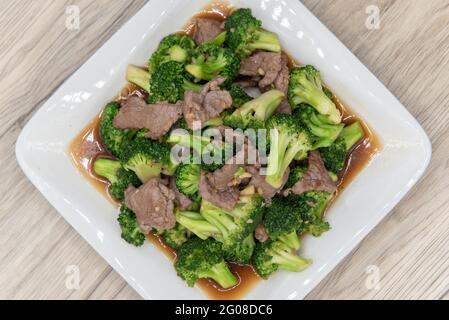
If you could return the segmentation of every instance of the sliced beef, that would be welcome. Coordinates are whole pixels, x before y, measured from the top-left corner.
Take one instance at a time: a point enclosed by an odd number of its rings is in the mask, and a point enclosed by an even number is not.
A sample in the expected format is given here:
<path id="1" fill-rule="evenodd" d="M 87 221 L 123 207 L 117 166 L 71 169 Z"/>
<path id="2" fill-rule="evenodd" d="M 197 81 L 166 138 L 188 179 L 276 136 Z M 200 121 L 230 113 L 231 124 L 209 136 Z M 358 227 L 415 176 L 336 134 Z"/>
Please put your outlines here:
<path id="1" fill-rule="evenodd" d="M 259 224 L 256 229 L 255 232 L 255 237 L 258 241 L 262 243 L 266 242 L 269 238 L 268 234 L 263 224 Z"/>
<path id="2" fill-rule="evenodd" d="M 218 116 L 226 109 L 230 108 L 232 105 L 232 98 L 228 91 L 221 90 L 219 86 L 226 80 L 223 78 L 218 78 L 205 85 L 200 93 L 190 91 L 186 91 L 182 108 L 183 114 L 189 128 L 194 129 L 192 124 L 196 121 L 203 123 Z"/>
<path id="3" fill-rule="evenodd" d="M 296 183 L 293 187 L 284 191 L 284 195 L 286 196 L 291 193 L 299 195 L 306 192 L 311 191 L 325 191 L 331 193 L 336 192 L 337 188 L 335 184 L 332 181 L 324 165 L 324 163 L 318 151 L 314 151 L 310 153 L 308 160 L 308 169 L 301 180 Z"/>
<path id="4" fill-rule="evenodd" d="M 288 67 L 288 59 L 286 55 L 282 53 L 282 58 L 281 62 L 282 66 L 281 70 L 278 75 L 274 83 L 275 88 L 285 93 L 286 97 L 287 97 L 290 78 L 290 71 Z M 288 98 L 285 98 L 275 112 L 280 113 L 290 114 L 292 113 L 292 109 L 287 99 Z"/>
<path id="5" fill-rule="evenodd" d="M 226 210 L 233 210 L 238 202 L 240 190 L 236 187 L 232 187 L 224 186 L 225 181 L 221 181 L 216 185 L 217 181 L 213 181 L 215 177 L 211 173 L 207 174 L 202 172 L 199 186 L 199 190 L 202 198 L 208 201 L 218 207 L 222 208 Z"/>
<path id="6" fill-rule="evenodd" d="M 226 191 L 233 186 L 234 176 L 239 168 L 240 166 L 236 164 L 225 164 L 222 168 L 215 171 L 207 174 L 207 178 L 210 183 L 219 191 Z"/>
<path id="7" fill-rule="evenodd" d="M 210 41 L 216 38 L 224 29 L 222 23 L 216 20 L 204 18 L 198 18 L 194 20 L 193 33 L 193 37 L 196 43 L 199 44 Z"/>
<path id="8" fill-rule="evenodd" d="M 137 188 L 130 186 L 125 192 L 125 205 L 135 212 L 138 223 L 143 233 L 147 234 L 154 228 L 161 230 L 171 229 L 176 225 L 176 219 L 174 213 L 174 204 L 175 196 L 174 192 L 161 183 L 160 179 L 152 179 L 137 189 Z"/>
<path id="9" fill-rule="evenodd" d="M 249 185 L 254 186 L 258 193 L 264 197 L 267 204 L 271 204 L 271 200 L 281 189 L 282 191 L 283 186 L 287 183 L 290 171 L 288 168 L 284 175 L 283 180 L 281 188 L 277 189 L 272 186 L 265 180 L 266 176 L 260 174 L 260 169 L 253 166 L 247 166 L 246 169 L 247 172 L 251 173 L 252 177 Z"/>
<path id="10" fill-rule="evenodd" d="M 264 52 L 259 52 L 243 60 L 242 61 L 240 71 L 242 75 L 255 77 L 262 76 L 259 82 L 259 86 L 263 88 L 268 86 L 274 83 L 282 69 L 282 59 L 280 53 Z"/>
<path id="11" fill-rule="evenodd" d="M 288 65 L 288 59 L 286 55 L 282 53 L 281 60 L 281 68 L 274 82 L 274 85 L 276 89 L 281 91 L 287 94 L 288 92 L 289 83 L 290 79 L 290 71 Z"/>
<path id="12" fill-rule="evenodd" d="M 288 102 L 286 98 L 285 101 L 284 99 L 276 110 L 276 113 L 291 114 L 292 112 L 292 108 Z"/>
<path id="13" fill-rule="evenodd" d="M 170 180 L 169 188 L 174 192 L 175 198 L 175 204 L 182 210 L 184 210 L 188 208 L 192 205 L 193 201 L 179 191 L 176 185 L 175 178 L 171 177 Z"/>
<path id="14" fill-rule="evenodd" d="M 116 117 L 114 118 L 113 125 L 118 128 L 125 129 L 140 129 L 144 128 L 148 130 L 146 137 L 156 140 L 164 136 L 178 120 L 180 118 L 182 111 L 181 103 L 176 104 L 160 103 L 152 105 L 148 105 L 143 98 L 136 96 L 132 96 L 122 103 L 122 107 Z"/>

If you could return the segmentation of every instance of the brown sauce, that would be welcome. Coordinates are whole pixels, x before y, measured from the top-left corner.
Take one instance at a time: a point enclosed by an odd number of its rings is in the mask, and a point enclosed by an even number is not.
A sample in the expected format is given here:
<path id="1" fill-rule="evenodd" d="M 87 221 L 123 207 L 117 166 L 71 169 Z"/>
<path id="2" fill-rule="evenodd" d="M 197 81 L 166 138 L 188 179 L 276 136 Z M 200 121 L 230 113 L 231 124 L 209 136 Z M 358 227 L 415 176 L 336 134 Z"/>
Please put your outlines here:
<path id="1" fill-rule="evenodd" d="M 229 267 L 239 280 L 238 284 L 234 287 L 229 289 L 223 289 L 213 281 L 208 279 L 201 279 L 197 282 L 197 286 L 204 292 L 205 292 L 210 299 L 217 300 L 234 300 L 243 298 L 261 279 L 254 270 L 252 266 L 235 264 L 236 263 L 229 263 Z M 174 262 L 176 258 L 176 253 L 173 249 L 166 245 L 162 239 L 156 235 L 150 234 L 147 239 L 168 257 L 167 258 Z"/>
<path id="2" fill-rule="evenodd" d="M 111 157 L 102 144 L 99 133 L 99 122 L 101 115 L 97 115 L 75 138 L 70 146 L 69 151 L 74 163 L 81 173 L 102 193 L 114 204 L 119 205 L 108 194 L 108 183 L 94 174 L 92 166 L 94 161 L 97 157 Z M 359 121 L 363 126 L 365 133 L 365 138 L 353 148 L 349 156 L 345 167 L 340 176 L 338 192 L 342 192 L 381 148 L 381 144 L 375 133 L 371 131 L 367 125 L 335 96 L 334 101 L 343 114 L 343 123 L 349 124 Z M 261 280 L 251 266 L 244 266 L 230 263 L 230 268 L 239 279 L 239 283 L 236 287 L 226 290 L 222 289 L 210 280 L 203 279 L 198 282 L 198 286 L 212 299 L 240 299 Z M 221 3 L 214 3 L 192 18 L 209 18 L 224 21 L 233 8 Z M 173 262 L 176 258 L 175 251 L 164 244 L 160 237 L 152 234 L 147 237 L 151 243 L 157 247 Z M 145 92 L 131 84 L 127 84 L 114 99 L 120 101 L 133 94 L 145 96 Z M 300 65 L 292 56 L 288 55 L 290 68 Z M 183 32 L 191 34 L 193 24 L 189 22 Z"/>

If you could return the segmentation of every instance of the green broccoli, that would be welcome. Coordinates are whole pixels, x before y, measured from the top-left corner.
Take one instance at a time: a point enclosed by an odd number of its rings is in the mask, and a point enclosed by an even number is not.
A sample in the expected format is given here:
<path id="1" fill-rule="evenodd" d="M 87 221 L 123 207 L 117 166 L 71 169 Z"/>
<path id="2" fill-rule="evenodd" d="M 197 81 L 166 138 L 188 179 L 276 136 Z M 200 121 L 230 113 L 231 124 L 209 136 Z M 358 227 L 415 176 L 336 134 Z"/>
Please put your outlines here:
<path id="1" fill-rule="evenodd" d="M 143 245 L 145 240 L 145 236 L 141 231 L 137 222 L 135 214 L 132 210 L 128 208 L 123 204 L 120 209 L 118 220 L 121 230 L 121 237 L 128 243 L 138 247 Z"/>
<path id="2" fill-rule="evenodd" d="M 193 63 L 186 66 L 186 70 L 198 81 L 203 80 L 210 81 L 220 76 L 226 79 L 226 80 L 223 86 L 229 84 L 238 76 L 240 68 L 240 59 L 234 54 L 232 50 L 209 44 L 203 44 L 194 52 Z"/>
<path id="3" fill-rule="evenodd" d="M 209 41 L 203 43 L 203 45 L 209 44 L 212 45 L 218 46 L 222 46 L 226 40 L 227 31 L 223 31 L 213 39 Z"/>
<path id="4" fill-rule="evenodd" d="M 263 224 L 268 234 L 270 240 L 279 240 L 286 243 L 290 247 L 298 251 L 300 244 L 297 233 L 300 229 L 302 225 L 302 222 L 298 205 L 301 202 L 291 201 L 290 197 L 285 198 L 273 198 L 271 205 L 265 208 L 265 214 Z"/>
<path id="5" fill-rule="evenodd" d="M 285 97 L 284 93 L 278 90 L 273 89 L 250 101 L 244 104 L 230 115 L 225 117 L 223 121 L 225 125 L 236 129 L 240 129 L 244 130 L 248 128 L 256 129 L 265 128 L 265 123 L 268 118 L 271 117 Z"/>
<path id="6" fill-rule="evenodd" d="M 316 112 L 314 108 L 306 104 L 302 104 L 299 108 L 297 108 L 294 112 L 295 117 L 300 121 L 302 125 L 308 129 L 311 134 L 313 141 L 313 148 L 316 149 L 326 147 L 328 147 L 333 144 L 344 128 L 344 124 L 335 124 L 331 123 L 327 117 L 320 114 Z"/>
<path id="7" fill-rule="evenodd" d="M 323 216 L 325 211 L 329 204 L 332 199 L 332 194 L 322 191 L 310 191 L 312 192 L 307 192 L 301 195 L 290 195 L 291 201 L 293 202 L 297 202 L 300 212 L 301 220 L 301 224 L 300 231 L 303 233 L 309 233 L 318 238 L 322 234 L 330 229 L 329 223 L 323 220 Z"/>
<path id="8" fill-rule="evenodd" d="M 176 178 L 176 185 L 178 190 L 186 196 L 192 200 L 198 199 L 199 195 L 199 184 L 201 171 L 201 167 L 199 164 L 189 163 L 180 164 L 177 169 L 175 174 Z"/>
<path id="9" fill-rule="evenodd" d="M 111 196 L 115 199 L 120 201 L 124 199 L 124 193 L 127 188 L 131 185 L 138 187 L 141 185 L 141 182 L 137 176 L 132 171 L 128 171 L 124 169 L 119 161 L 108 159 L 100 159 L 95 160 L 93 168 L 94 168 L 94 171 L 97 175 L 105 178 L 111 183 L 108 189 Z"/>
<path id="10" fill-rule="evenodd" d="M 175 103 L 180 100 L 184 100 L 184 92 L 188 90 L 199 92 L 203 87 L 194 83 L 189 80 L 189 75 L 185 70 L 183 64 L 175 61 L 170 61 L 159 65 L 155 68 L 151 76 L 150 87 L 150 95 L 148 99 L 148 103 L 153 104 L 159 102 L 164 102 Z"/>
<path id="11" fill-rule="evenodd" d="M 311 264 L 311 260 L 305 259 L 298 256 L 294 251 L 294 249 L 284 242 L 280 240 L 275 241 L 271 240 L 266 242 L 257 244 L 252 260 L 254 267 L 259 275 L 265 278 L 280 269 L 295 272 L 301 272 Z"/>
<path id="12" fill-rule="evenodd" d="M 232 84 L 230 87 L 229 92 L 232 98 L 233 102 L 232 104 L 233 108 L 239 108 L 246 103 L 252 100 L 253 100 L 253 98 L 247 94 L 245 90 L 239 85 L 237 84 Z"/>
<path id="13" fill-rule="evenodd" d="M 298 166 L 298 167 L 293 168 L 290 172 L 288 180 L 285 186 L 285 188 L 292 188 L 296 183 L 302 179 L 307 170 L 307 168 Z"/>
<path id="14" fill-rule="evenodd" d="M 170 156 L 170 149 L 165 145 L 152 140 L 141 138 L 136 138 L 136 139 L 125 145 L 120 159 L 123 166 L 126 170 L 132 170 L 139 178 L 144 184 L 151 179 L 159 176 L 164 168 L 171 165 Z"/>
<path id="15" fill-rule="evenodd" d="M 261 222 L 263 213 L 263 199 L 258 195 L 241 196 L 235 208 L 231 211 L 220 208 L 203 199 L 200 212 L 204 219 L 214 226 L 219 229 L 221 233 L 221 237 L 215 238 L 223 243 L 223 249 L 226 258 L 235 262 L 244 263 L 249 262 L 254 249 L 252 242 L 248 237 L 253 237 L 253 233 L 259 223 Z"/>
<path id="16" fill-rule="evenodd" d="M 191 232 L 204 241 L 210 237 L 212 237 L 217 240 L 222 241 L 223 239 L 222 234 L 218 228 L 210 223 L 200 214 L 196 212 L 185 211 L 183 212 L 177 212 L 176 217 L 177 222 Z"/>
<path id="17" fill-rule="evenodd" d="M 318 113 L 328 118 L 329 122 L 333 124 L 341 124 L 342 116 L 339 110 L 332 100 L 327 96 L 323 89 L 320 72 L 312 66 L 309 65 L 301 68 L 295 68 L 291 71 L 289 88 L 288 93 L 288 97 L 290 105 L 295 108 L 304 103 L 309 105 L 316 109 Z"/>
<path id="18" fill-rule="evenodd" d="M 226 40 L 226 45 L 242 57 L 246 57 L 252 54 L 256 50 L 260 50 L 276 52 L 281 52 L 281 45 L 278 36 L 274 33 L 262 29 L 262 22 L 254 17 L 252 14 L 251 9 L 245 8 L 247 9 L 239 9 L 233 12 L 228 18 L 225 24 L 225 30 L 227 31 Z"/>
<path id="19" fill-rule="evenodd" d="M 358 121 L 348 126 L 343 129 L 340 135 L 337 139 L 330 147 L 324 148 L 320 150 L 326 168 L 332 172 L 337 175 L 343 170 L 348 154 L 351 148 L 365 136 L 364 131 L 362 127 Z"/>
<path id="20" fill-rule="evenodd" d="M 188 241 L 190 237 L 190 232 L 183 226 L 178 223 L 179 224 L 176 224 L 174 228 L 167 230 L 161 230 L 156 233 L 160 236 L 161 236 L 165 243 L 167 245 L 175 250 L 181 247 L 181 245 Z"/>
<path id="21" fill-rule="evenodd" d="M 213 280 L 224 289 L 227 289 L 235 286 L 238 284 L 238 280 L 235 275 L 231 272 L 223 257 L 222 248 L 222 244 L 212 239 L 210 239 L 203 241 L 197 238 L 188 241 L 181 246 L 177 252 L 177 259 L 175 263 L 175 268 L 179 276 L 184 280 L 185 280 L 188 286 L 193 287 L 199 278 L 209 278 Z"/>
<path id="22" fill-rule="evenodd" d="M 267 121 L 267 128 L 270 132 L 270 151 L 268 159 L 266 182 L 276 188 L 280 188 L 282 185 L 284 175 L 287 169 L 298 153 L 306 152 L 312 149 L 312 142 L 309 133 L 299 125 L 295 118 L 291 115 L 283 114 L 276 114 Z"/>
<path id="23" fill-rule="evenodd" d="M 140 130 L 130 129 L 121 129 L 113 127 L 113 121 L 120 109 L 120 104 L 117 102 L 109 102 L 105 107 L 102 114 L 99 126 L 100 137 L 101 137 L 103 143 L 109 152 L 114 156 L 119 157 L 122 152 L 122 148 L 126 143 L 134 138 Z"/>
<path id="24" fill-rule="evenodd" d="M 150 76 L 149 72 L 148 71 L 133 65 L 129 65 L 127 69 L 127 80 L 132 83 L 138 86 L 148 92 L 149 92 Z"/>
<path id="25" fill-rule="evenodd" d="M 190 61 L 192 53 L 196 46 L 195 42 L 190 36 L 186 35 L 176 34 L 172 34 L 162 39 L 157 50 L 153 53 L 150 59 L 148 64 L 150 73 L 153 74 L 156 69 L 162 64 L 167 62 L 172 61 L 183 63 Z"/>

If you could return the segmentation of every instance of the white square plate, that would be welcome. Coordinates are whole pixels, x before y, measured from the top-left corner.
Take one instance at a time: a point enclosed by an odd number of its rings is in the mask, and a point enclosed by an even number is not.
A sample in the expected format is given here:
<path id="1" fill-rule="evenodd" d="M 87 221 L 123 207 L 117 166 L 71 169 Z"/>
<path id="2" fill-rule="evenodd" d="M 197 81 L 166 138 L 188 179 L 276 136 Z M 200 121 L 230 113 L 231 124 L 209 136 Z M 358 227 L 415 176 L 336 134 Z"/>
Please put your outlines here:
<path id="1" fill-rule="evenodd" d="M 124 85 L 126 68 L 129 63 L 143 65 L 162 37 L 179 29 L 197 12 L 201 10 L 210 0 L 185 1 L 181 0 L 152 0 L 120 30 L 68 80 L 57 91 L 26 125 L 17 142 L 16 154 L 23 171 L 54 207 L 127 282 L 146 299 L 204 299 L 201 290 L 188 288 L 177 276 L 169 260 L 149 243 L 139 249 L 128 245 L 120 238 L 119 227 L 116 222 L 116 209 L 83 176 L 74 166 L 68 154 L 68 147 L 71 141 Z M 428 138 L 417 122 L 400 103 L 358 59 L 298 1 L 234 0 L 230 2 L 237 7 L 250 7 L 266 28 L 278 33 L 285 49 L 300 62 L 314 65 L 321 70 L 325 83 L 377 133 L 384 147 L 341 195 L 331 209 L 329 221 L 333 229 L 318 239 L 308 238 L 303 250 L 303 256 L 313 259 L 314 265 L 302 273 L 278 272 L 267 281 L 260 282 L 248 295 L 248 299 L 301 299 L 312 289 L 378 224 L 420 178 L 429 163 L 431 148 Z"/>

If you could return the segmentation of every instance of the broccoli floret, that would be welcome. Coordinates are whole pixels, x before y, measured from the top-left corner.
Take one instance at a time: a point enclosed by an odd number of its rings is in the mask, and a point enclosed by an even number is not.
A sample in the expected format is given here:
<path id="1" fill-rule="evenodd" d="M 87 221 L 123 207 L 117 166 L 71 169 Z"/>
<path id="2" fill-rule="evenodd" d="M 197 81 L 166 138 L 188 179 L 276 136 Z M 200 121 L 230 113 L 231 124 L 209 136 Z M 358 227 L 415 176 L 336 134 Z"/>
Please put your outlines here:
<path id="1" fill-rule="evenodd" d="M 145 240 L 145 236 L 141 231 L 137 222 L 135 214 L 132 210 L 128 208 L 123 204 L 120 209 L 118 220 L 121 230 L 121 237 L 127 242 L 135 246 L 142 246 Z"/>
<path id="2" fill-rule="evenodd" d="M 224 255 L 226 260 L 242 264 L 247 264 L 251 262 L 251 258 L 255 250 L 256 244 L 253 232 L 244 239 L 238 242 L 234 242 L 225 250 Z"/>
<path id="3" fill-rule="evenodd" d="M 165 145 L 152 140 L 141 138 L 137 138 L 124 146 L 122 155 L 120 159 L 122 164 L 125 169 L 134 171 L 133 172 L 138 176 L 142 183 L 145 183 L 151 179 L 159 176 L 163 168 L 171 165 L 170 156 L 170 149 Z"/>
<path id="4" fill-rule="evenodd" d="M 298 250 L 300 245 L 297 233 L 300 228 L 301 228 L 302 222 L 298 206 L 299 202 L 291 201 L 290 197 L 285 198 L 274 198 L 271 205 L 265 209 L 265 214 L 263 224 L 269 236 L 270 240 L 280 240 L 284 242 L 294 249 Z"/>
<path id="5" fill-rule="evenodd" d="M 329 204 L 332 199 L 332 194 L 322 191 L 311 191 L 300 195 L 291 195 L 288 197 L 292 203 L 296 203 L 296 206 L 299 210 L 301 222 L 300 231 L 302 233 L 309 233 L 316 237 L 320 237 L 322 233 L 327 232 L 330 228 L 329 223 L 323 220 L 324 213 Z"/>
<path id="6" fill-rule="evenodd" d="M 290 171 L 289 177 L 287 182 L 285 186 L 285 188 L 292 188 L 296 183 L 302 179 L 307 170 L 307 168 L 305 167 L 296 167 Z"/>
<path id="7" fill-rule="evenodd" d="M 193 201 L 199 197 L 198 191 L 199 189 L 199 185 L 201 170 L 201 166 L 198 164 L 190 163 L 186 163 L 178 166 L 176 170 L 176 185 L 178 190 Z"/>
<path id="8" fill-rule="evenodd" d="M 240 59 L 234 54 L 232 50 L 209 44 L 205 44 L 198 47 L 193 58 L 193 63 L 186 66 L 186 70 L 198 81 L 203 80 L 210 81 L 220 76 L 226 79 L 224 86 L 229 84 L 238 76 L 240 68 Z"/>
<path id="9" fill-rule="evenodd" d="M 338 175 L 344 167 L 347 157 L 348 153 L 352 147 L 364 137 L 364 131 L 362 127 L 359 122 L 353 124 L 348 126 L 343 129 L 340 135 L 337 139 L 330 147 L 324 148 L 320 150 L 324 163 L 327 169 L 334 173 Z"/>
<path id="10" fill-rule="evenodd" d="M 223 121 L 225 125 L 229 126 L 235 129 L 240 129 L 244 130 L 248 128 L 259 129 L 265 127 L 265 122 L 275 111 L 285 97 L 284 93 L 278 90 L 271 90 L 246 103 L 236 110 L 230 115 L 225 117 Z"/>
<path id="11" fill-rule="evenodd" d="M 282 185 L 284 175 L 287 169 L 298 153 L 306 152 L 312 149 L 312 144 L 309 133 L 304 129 L 300 125 L 292 115 L 282 114 L 276 114 L 267 121 L 267 128 L 270 133 L 270 153 L 268 159 L 266 182 L 276 188 L 280 188 Z"/>
<path id="12" fill-rule="evenodd" d="M 230 270 L 223 257 L 222 249 L 222 245 L 213 239 L 203 240 L 196 238 L 188 241 L 181 246 L 177 252 L 177 259 L 175 263 L 175 268 L 179 276 L 186 281 L 188 286 L 193 287 L 199 278 L 209 278 L 213 280 L 223 288 L 225 289 L 233 287 L 238 284 L 238 279 L 236 277 Z"/>
<path id="13" fill-rule="evenodd" d="M 313 148 L 316 149 L 324 147 L 328 147 L 333 144 L 340 134 L 344 128 L 344 124 L 335 124 L 331 123 L 327 117 L 320 114 L 316 112 L 314 108 L 306 104 L 302 104 L 294 112 L 295 117 L 301 122 L 303 126 L 307 128 L 311 134 L 313 141 Z"/>
<path id="14" fill-rule="evenodd" d="M 161 236 L 165 243 L 167 245 L 172 248 L 176 250 L 177 249 L 189 239 L 191 234 L 190 233 L 186 228 L 178 223 L 179 224 L 176 224 L 174 228 L 167 230 L 162 230 L 157 232 L 158 235 Z"/>
<path id="15" fill-rule="evenodd" d="M 148 103 L 152 104 L 165 101 L 171 103 L 175 103 L 180 100 L 184 100 L 184 92 L 187 90 L 191 90 L 197 92 L 201 91 L 202 86 L 195 84 L 189 80 L 189 75 L 185 70 L 183 64 L 175 61 L 171 61 L 159 65 L 155 68 L 151 76 L 150 87 L 150 95 L 148 99 Z"/>
<path id="16" fill-rule="evenodd" d="M 225 24 L 225 28 L 227 32 L 226 41 L 227 46 L 233 50 L 242 57 L 247 57 L 253 52 L 258 49 L 266 51 L 279 52 L 282 50 L 278 36 L 274 33 L 262 29 L 262 22 L 253 16 L 251 9 L 246 8 L 244 9 L 239 9 L 233 12 L 228 18 Z"/>
<path id="17" fill-rule="evenodd" d="M 172 34 L 162 39 L 157 50 L 153 53 L 150 59 L 148 64 L 150 73 L 153 74 L 157 67 L 162 64 L 171 61 L 175 61 L 181 63 L 189 61 L 192 53 L 196 46 L 194 40 L 190 36 L 186 35 L 176 34 Z"/>
<path id="18" fill-rule="evenodd" d="M 220 230 L 222 236 L 215 238 L 223 243 L 223 249 L 226 258 L 235 262 L 244 263 L 248 263 L 255 247 L 251 245 L 251 240 L 247 237 L 253 237 L 253 232 L 262 219 L 263 211 L 263 199 L 258 195 L 251 196 L 241 196 L 235 208 L 231 211 L 220 208 L 203 199 L 200 213 L 208 222 Z"/>
<path id="19" fill-rule="evenodd" d="M 229 92 L 232 98 L 233 102 L 232 104 L 233 108 L 239 108 L 246 103 L 254 99 L 249 95 L 246 92 L 240 85 L 236 84 L 232 84 L 230 87 Z"/>
<path id="20" fill-rule="evenodd" d="M 138 187 L 141 185 L 141 182 L 137 176 L 132 171 L 128 171 L 124 169 L 119 161 L 108 159 L 97 159 L 94 163 L 94 171 L 97 175 L 105 178 L 111 183 L 108 189 L 111 196 L 115 199 L 120 201 L 124 199 L 124 193 L 127 188 L 131 185 Z"/>
<path id="21" fill-rule="evenodd" d="M 130 129 L 121 129 L 113 127 L 113 121 L 120 109 L 120 104 L 117 102 L 109 102 L 105 107 L 102 114 L 99 126 L 100 130 L 100 136 L 104 145 L 111 154 L 117 157 L 121 156 L 123 145 L 134 138 L 140 130 Z"/>
<path id="22" fill-rule="evenodd" d="M 342 117 L 341 113 L 331 99 L 326 94 L 323 90 L 323 88 L 319 71 L 309 64 L 308 66 L 299 68 L 295 68 L 291 71 L 289 88 L 288 93 L 288 97 L 290 105 L 295 108 L 304 103 L 309 105 L 316 109 L 318 113 L 328 118 L 331 124 L 337 124 L 341 123 Z"/>
<path id="23" fill-rule="evenodd" d="M 127 69 L 127 80 L 132 83 L 138 86 L 148 92 L 149 92 L 150 76 L 149 72 L 148 71 L 133 65 L 129 65 Z"/>
<path id="24" fill-rule="evenodd" d="M 176 219 L 178 223 L 194 234 L 201 239 L 204 240 L 209 239 L 207 238 L 212 237 L 217 240 L 222 241 L 223 239 L 222 234 L 218 228 L 210 223 L 200 214 L 196 212 L 185 211 L 183 212 L 178 212 L 176 215 Z"/>
<path id="25" fill-rule="evenodd" d="M 263 277 L 267 277 L 276 271 L 280 269 L 296 272 L 301 272 L 311 264 L 311 260 L 305 259 L 298 256 L 291 247 L 281 240 L 274 241 L 270 240 L 268 242 L 257 244 L 252 260 L 255 268 L 258 274 Z"/>

